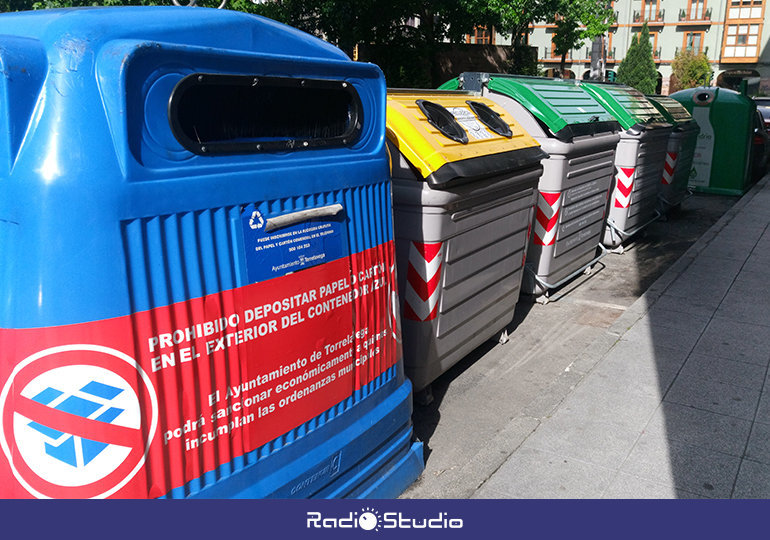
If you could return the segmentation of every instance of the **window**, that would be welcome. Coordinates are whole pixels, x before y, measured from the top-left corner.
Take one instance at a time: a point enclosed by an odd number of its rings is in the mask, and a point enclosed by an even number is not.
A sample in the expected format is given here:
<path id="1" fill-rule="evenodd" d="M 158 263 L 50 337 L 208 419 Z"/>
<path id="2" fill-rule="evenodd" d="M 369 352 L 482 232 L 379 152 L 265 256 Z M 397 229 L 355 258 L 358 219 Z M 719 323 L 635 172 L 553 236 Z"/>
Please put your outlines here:
<path id="1" fill-rule="evenodd" d="M 477 44 L 494 44 L 494 28 L 491 32 L 488 28 L 484 26 L 476 26 L 474 30 L 473 34 L 466 35 L 466 43 Z"/>
<path id="2" fill-rule="evenodd" d="M 704 38 L 704 32 L 686 32 L 684 39 L 683 48 L 692 50 L 694 53 L 698 53 L 702 51 L 703 42 Z"/>
<path id="3" fill-rule="evenodd" d="M 705 0 L 690 0 L 690 5 L 688 11 L 688 19 L 693 20 L 699 20 L 703 18 L 705 5 Z"/>
<path id="4" fill-rule="evenodd" d="M 544 47 L 544 54 L 545 54 L 544 58 L 547 59 L 552 59 L 556 58 L 555 48 L 555 44 L 551 41 L 550 46 Z"/>
<path id="5" fill-rule="evenodd" d="M 660 56 L 660 50 L 658 47 L 658 32 L 653 31 L 649 32 L 650 43 L 652 47 L 653 57 L 657 60 Z M 640 34 L 638 31 L 633 34 L 632 38 L 635 40 L 639 40 Z"/>
<path id="6" fill-rule="evenodd" d="M 757 57 L 757 48 L 759 41 L 759 24 L 742 24 L 740 25 L 729 25 L 726 33 L 724 57 Z"/>
<path id="7" fill-rule="evenodd" d="M 656 20 L 657 8 L 658 0 L 642 0 L 642 20 Z"/>
<path id="8" fill-rule="evenodd" d="M 757 19 L 762 18 L 762 0 L 730 0 L 730 6 L 728 12 L 728 18 L 733 19 Z"/>
<path id="9" fill-rule="evenodd" d="M 608 35 L 607 43 L 606 58 L 611 60 L 615 60 L 615 49 L 613 46 L 613 42 L 614 32 L 609 32 Z"/>
<path id="10" fill-rule="evenodd" d="M 551 42 L 550 48 L 546 48 L 546 59 L 561 59 L 561 55 L 556 52 L 556 46 L 554 42 Z M 565 56 L 565 61 L 570 62 L 572 58 L 572 51 L 568 51 Z"/>

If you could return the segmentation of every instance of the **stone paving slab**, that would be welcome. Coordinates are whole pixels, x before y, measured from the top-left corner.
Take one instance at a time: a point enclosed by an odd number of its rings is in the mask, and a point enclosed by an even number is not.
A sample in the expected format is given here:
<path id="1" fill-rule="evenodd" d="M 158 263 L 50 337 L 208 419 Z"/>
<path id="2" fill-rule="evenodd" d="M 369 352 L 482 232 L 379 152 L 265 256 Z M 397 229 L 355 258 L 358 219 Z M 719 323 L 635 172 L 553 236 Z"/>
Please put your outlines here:
<path id="1" fill-rule="evenodd" d="M 705 498 L 726 498 L 730 497 L 740 464 L 740 458 L 704 448 L 670 440 L 658 434 L 644 433 L 619 471 L 650 481 L 667 485 L 673 490 L 683 490 Z"/>
<path id="2" fill-rule="evenodd" d="M 603 499 L 701 499 L 706 497 L 679 489 L 669 484 L 659 483 L 625 473 L 618 473 L 615 477 L 610 485 L 605 491 L 602 496 Z"/>
<path id="3" fill-rule="evenodd" d="M 534 448 L 522 448 L 515 453 L 516 459 L 510 459 L 474 494 L 474 498 L 546 498 L 550 499 L 573 498 L 600 498 L 611 482 L 613 475 L 613 470 Z"/>
<path id="4" fill-rule="evenodd" d="M 754 498 L 763 499 L 770 499 L 770 466 L 750 460 L 746 459 L 741 463 L 740 470 L 733 491 L 733 498 L 744 499 Z"/>
<path id="5" fill-rule="evenodd" d="M 479 497 L 588 498 L 691 498 L 770 497 L 770 292 L 767 269 L 770 264 L 770 190 L 767 177 L 759 183 L 652 286 L 597 341 L 604 349 L 593 365 L 582 357 L 577 363 L 586 365 L 584 375 L 549 418 L 544 419 L 520 446 L 474 495 Z"/>

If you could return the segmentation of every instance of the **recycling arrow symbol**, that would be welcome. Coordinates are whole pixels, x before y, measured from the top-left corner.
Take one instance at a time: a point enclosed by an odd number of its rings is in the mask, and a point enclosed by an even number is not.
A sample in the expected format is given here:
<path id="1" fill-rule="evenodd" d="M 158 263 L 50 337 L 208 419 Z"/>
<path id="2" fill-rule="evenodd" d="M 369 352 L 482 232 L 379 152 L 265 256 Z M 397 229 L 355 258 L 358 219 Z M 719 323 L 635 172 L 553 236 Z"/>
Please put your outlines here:
<path id="1" fill-rule="evenodd" d="M 254 230 L 262 228 L 265 222 L 263 216 L 258 210 L 254 210 L 249 221 L 250 228 Z"/>

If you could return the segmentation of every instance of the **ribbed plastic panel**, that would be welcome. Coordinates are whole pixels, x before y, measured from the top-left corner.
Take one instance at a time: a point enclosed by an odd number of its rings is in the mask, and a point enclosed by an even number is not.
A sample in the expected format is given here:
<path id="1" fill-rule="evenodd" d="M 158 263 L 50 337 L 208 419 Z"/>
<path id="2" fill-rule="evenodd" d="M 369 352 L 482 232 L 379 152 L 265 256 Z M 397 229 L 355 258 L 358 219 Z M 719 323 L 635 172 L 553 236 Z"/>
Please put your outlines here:
<path id="1" fill-rule="evenodd" d="M 635 124 L 662 123 L 666 122 L 665 118 L 655 106 L 640 92 L 634 88 L 625 85 L 604 83 L 586 82 L 580 83 L 599 100 L 617 119 L 624 129 L 629 129 Z"/>
<path id="2" fill-rule="evenodd" d="M 565 185 L 570 187 L 565 188 L 563 206 L 561 210 L 562 215 L 553 257 L 562 258 L 570 251 L 584 244 L 586 250 L 593 252 L 599 242 L 609 189 L 614 169 L 614 148 L 588 156 L 581 156 L 569 159 Z M 570 260 L 557 260 L 550 272 L 554 271 L 570 264 Z M 571 254 L 568 259 L 579 259 L 583 252 Z"/>
<path id="3" fill-rule="evenodd" d="M 632 199 L 629 214 L 629 225 L 633 225 L 648 218 L 653 214 L 658 192 L 658 186 L 661 180 L 662 163 L 665 159 L 667 140 L 667 136 L 657 136 L 649 140 L 643 140 L 639 146 L 637 161 L 636 178 L 634 184 Z M 633 218 L 639 214 L 638 220 Z"/>
<path id="4" fill-rule="evenodd" d="M 552 226 L 556 228 L 554 241 L 543 246 L 543 237 L 531 244 L 527 263 L 532 272 L 546 283 L 554 284 L 568 276 L 594 257 L 596 248 L 600 240 L 605 220 L 608 195 L 615 167 L 614 163 L 616 139 L 605 138 L 593 145 L 584 147 L 579 151 L 574 150 L 562 159 L 551 158 L 544 163 L 545 171 L 540 187 L 543 192 L 561 192 L 558 207 L 558 223 Z M 524 290 L 536 294 L 542 293 L 543 287 L 525 274 Z M 539 204 L 548 204 L 543 198 Z M 540 218 L 550 218 L 544 213 Z M 551 182 L 545 182 L 547 176 Z M 543 230 L 541 234 L 549 234 Z"/>
<path id="5" fill-rule="evenodd" d="M 676 125 L 688 124 L 689 123 L 694 122 L 694 120 L 689 112 L 681 103 L 674 99 L 667 96 L 648 96 L 648 99 L 666 116 Z"/>
<path id="6" fill-rule="evenodd" d="M 686 137 L 682 144 L 677 163 L 675 172 L 674 185 L 681 185 L 683 189 L 686 189 L 694 159 L 695 148 L 697 141 L 697 134 L 691 134 L 690 136 Z"/>
<path id="7" fill-rule="evenodd" d="M 610 119 L 605 109 L 580 87 L 575 85 L 549 82 L 548 84 L 538 83 L 527 84 L 535 93 L 539 97 L 554 110 L 557 115 L 568 125 L 588 122 L 590 118 L 594 116 Z M 540 113 L 541 120 L 548 123 L 548 119 Z M 534 113 L 540 111 L 529 109 Z M 521 81 L 528 81 L 526 78 Z"/>
<path id="8" fill-rule="evenodd" d="M 241 256 L 237 250 L 236 226 L 240 223 L 242 208 L 252 200 L 240 205 L 129 220 L 122 223 L 122 234 L 127 267 L 129 293 L 133 312 L 170 304 L 182 298 L 186 300 L 214 294 L 245 285 L 243 274 L 239 269 Z M 382 211 L 383 204 L 389 206 L 389 183 L 381 183 L 338 191 L 273 200 L 266 203 L 269 215 L 277 215 L 341 202 L 345 208 L 361 209 L 348 216 L 349 253 L 355 253 L 390 240 L 391 213 Z M 398 375 L 397 365 L 385 371 L 371 382 L 352 392 L 350 397 L 273 440 L 246 454 L 234 447 L 230 454 L 218 456 L 219 467 L 212 471 L 200 470 L 197 478 L 181 488 L 174 489 L 170 497 L 187 497 L 270 456 L 294 443 L 348 411 Z M 181 328 L 194 325 L 197 319 L 190 311 L 186 320 L 174 320 L 174 327 Z M 228 365 L 233 369 L 241 369 L 237 349 L 233 347 Z M 217 388 L 194 388 L 194 392 L 201 396 L 211 394 Z M 370 303 L 369 308 L 386 313 L 391 307 Z M 224 294 L 218 297 L 225 304 L 232 301 L 232 297 Z M 240 375 L 228 373 L 221 376 L 240 380 Z M 355 260 L 351 259 L 351 273 L 356 274 Z M 222 305 L 224 313 L 234 306 Z M 184 381 L 196 385 L 199 381 Z"/>
<path id="9" fill-rule="evenodd" d="M 640 120 L 654 119 L 658 121 L 664 121 L 663 117 L 653 105 L 640 94 L 637 95 L 635 91 L 633 92 L 626 89 L 612 89 L 607 91 L 618 103 L 622 107 L 631 115 Z"/>
<path id="10" fill-rule="evenodd" d="M 498 201 L 495 205 L 483 205 L 479 208 L 458 208 L 465 219 L 472 218 L 472 227 L 447 240 L 446 267 L 443 278 L 443 289 L 439 311 L 437 336 L 442 339 L 452 332 L 458 334 L 449 340 L 460 344 L 474 332 L 473 326 L 479 324 L 483 326 L 500 315 L 496 310 L 505 304 L 503 312 L 507 311 L 517 301 L 521 278 L 520 274 L 526 246 L 534 191 L 530 189 L 517 195 L 515 199 Z M 504 302 L 509 295 L 513 297 Z M 499 218 L 501 212 L 506 212 Z"/>

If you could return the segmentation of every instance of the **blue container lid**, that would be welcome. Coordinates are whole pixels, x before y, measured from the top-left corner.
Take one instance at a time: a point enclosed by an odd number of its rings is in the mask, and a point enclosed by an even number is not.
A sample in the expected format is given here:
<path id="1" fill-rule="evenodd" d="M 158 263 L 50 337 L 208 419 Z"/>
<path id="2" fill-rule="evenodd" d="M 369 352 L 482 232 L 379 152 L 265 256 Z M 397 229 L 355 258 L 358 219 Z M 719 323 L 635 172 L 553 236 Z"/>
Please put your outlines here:
<path id="1" fill-rule="evenodd" d="M 229 10 L 172 6 L 134 6 L 130 7 L 90 7 L 42 10 L 0 14 L 0 34 L 38 39 L 47 47 L 58 49 L 77 60 L 78 55 L 90 50 L 98 50 L 100 43 L 123 39 L 144 39 L 152 41 L 248 52 L 270 53 L 287 56 L 296 56 L 298 60 L 308 57 L 349 60 L 346 54 L 332 45 L 301 31 L 260 16 Z"/>

